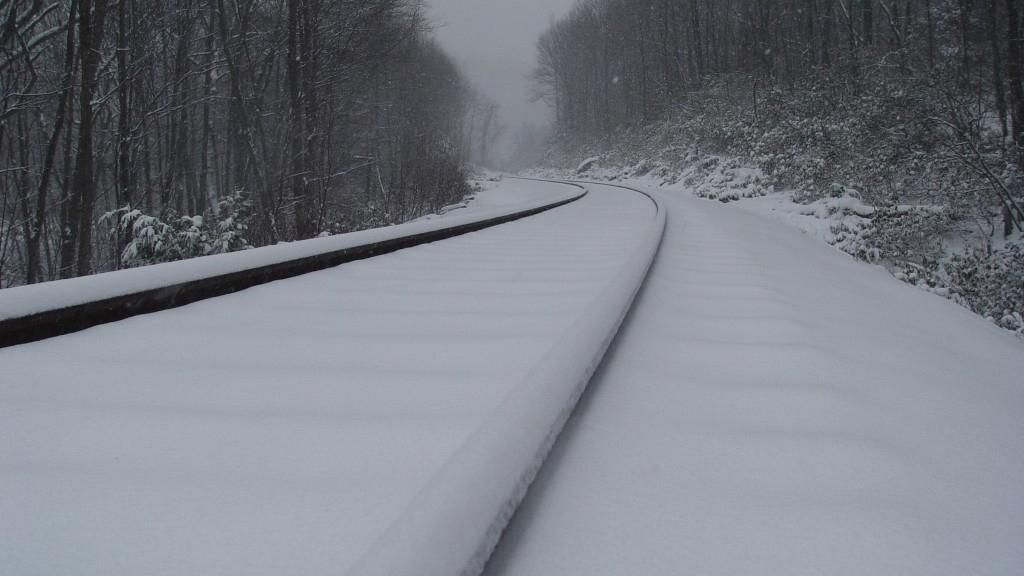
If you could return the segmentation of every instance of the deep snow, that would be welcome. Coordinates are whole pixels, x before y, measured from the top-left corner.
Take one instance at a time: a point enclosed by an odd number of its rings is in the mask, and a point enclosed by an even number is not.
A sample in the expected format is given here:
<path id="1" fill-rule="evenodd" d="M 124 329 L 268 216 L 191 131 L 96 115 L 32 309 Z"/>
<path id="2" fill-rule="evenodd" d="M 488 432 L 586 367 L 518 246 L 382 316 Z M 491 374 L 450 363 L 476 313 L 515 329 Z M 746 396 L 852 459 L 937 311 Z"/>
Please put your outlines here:
<path id="1" fill-rule="evenodd" d="M 489 575 L 587 574 L 880 575 L 1010 575 L 1024 573 L 1024 348 L 1018 339 L 951 302 L 903 284 L 879 268 L 848 258 L 805 234 L 755 214 L 682 194 L 664 193 L 670 218 L 662 250 L 632 315 L 491 563 Z"/>
<path id="2" fill-rule="evenodd" d="M 80 575 L 343 574 L 377 541 L 455 454 L 621 273 L 654 218 L 652 203 L 639 195 L 604 192 L 526 220 L 202 302 L 0 352 L 0 572 L 14 574 Z M 579 191 L 565 186 L 508 181 L 490 193 L 549 198 Z"/>

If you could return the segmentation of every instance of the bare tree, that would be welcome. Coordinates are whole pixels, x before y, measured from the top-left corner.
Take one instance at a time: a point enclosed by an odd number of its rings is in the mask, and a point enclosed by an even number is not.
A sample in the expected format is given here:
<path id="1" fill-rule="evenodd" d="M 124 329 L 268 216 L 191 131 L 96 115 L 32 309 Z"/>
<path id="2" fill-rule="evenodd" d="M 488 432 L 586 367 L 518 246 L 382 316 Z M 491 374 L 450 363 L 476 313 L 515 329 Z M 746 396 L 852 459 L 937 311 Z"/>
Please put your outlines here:
<path id="1" fill-rule="evenodd" d="M 55 0 L 0 0 L 0 284 L 28 283 L 228 249 L 310 237 L 409 218 L 460 199 L 467 191 L 461 167 L 465 158 L 464 121 L 472 100 L 458 71 L 429 38 L 418 0 Z M 159 254 L 137 250 L 141 232 L 167 235 L 166 248 L 175 234 L 200 244 Z M 139 222 L 160 223 L 156 228 L 134 229 Z M 486 148 L 492 136 L 476 141 Z"/>

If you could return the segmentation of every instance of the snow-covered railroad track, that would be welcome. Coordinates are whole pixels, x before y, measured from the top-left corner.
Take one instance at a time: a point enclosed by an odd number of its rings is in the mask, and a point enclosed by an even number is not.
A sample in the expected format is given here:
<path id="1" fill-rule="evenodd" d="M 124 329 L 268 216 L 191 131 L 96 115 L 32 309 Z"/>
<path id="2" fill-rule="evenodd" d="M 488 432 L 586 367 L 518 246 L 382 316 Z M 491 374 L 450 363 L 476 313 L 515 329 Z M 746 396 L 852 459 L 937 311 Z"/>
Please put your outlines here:
<path id="1" fill-rule="evenodd" d="M 446 239 L 526 218 L 577 201 L 586 194 L 582 186 L 567 184 L 568 189 L 544 199 L 448 219 L 427 221 L 231 254 L 222 255 L 0 291 L 0 348 L 33 342 L 144 314 L 167 310 L 211 298 L 227 295 L 256 286 L 293 277 Z"/>
<path id="2" fill-rule="evenodd" d="M 573 203 L 516 222 L 157 313 L 140 316 L 0 351 L 0 563 L 9 573 L 84 574 L 375 574 L 395 568 L 411 574 L 457 574 L 480 567 L 623 319 L 659 247 L 665 212 L 647 196 L 602 187 Z M 561 185 L 510 181 L 502 187 L 506 193 L 563 193 Z"/>
<path id="3" fill-rule="evenodd" d="M 487 576 L 678 574 L 752 575 L 1003 576 L 1024 574 L 1024 418 L 1024 351 L 1019 340 L 953 303 L 896 281 L 885 270 L 851 259 L 800 232 L 742 210 L 678 193 L 660 192 L 661 203 L 670 211 L 663 246 L 627 323 L 488 566 Z"/>

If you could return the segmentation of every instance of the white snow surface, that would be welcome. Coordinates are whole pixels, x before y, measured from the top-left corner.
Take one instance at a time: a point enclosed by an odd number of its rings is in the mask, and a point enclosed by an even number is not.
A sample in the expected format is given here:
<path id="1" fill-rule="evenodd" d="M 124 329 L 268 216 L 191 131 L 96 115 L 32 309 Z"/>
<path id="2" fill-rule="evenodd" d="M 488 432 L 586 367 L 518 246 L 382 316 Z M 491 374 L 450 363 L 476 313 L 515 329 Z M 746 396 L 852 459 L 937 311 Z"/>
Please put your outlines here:
<path id="1" fill-rule="evenodd" d="M 350 576 L 475 576 L 481 573 L 509 520 L 513 516 L 618 331 L 644 281 L 662 239 L 666 220 L 661 206 L 615 280 L 607 285 L 596 300 L 505 400 L 488 420 L 444 467 L 406 513 L 402 515 L 357 566 Z M 617 193 L 606 186 L 604 192 Z"/>
<path id="2" fill-rule="evenodd" d="M 588 171 L 593 167 L 598 164 L 600 160 L 600 156 L 595 156 L 586 159 L 582 161 L 579 165 L 576 170 L 576 174 L 582 174 Z"/>
<path id="3" fill-rule="evenodd" d="M 489 576 L 675 574 L 754 575 L 1014 575 L 1024 573 L 1024 349 L 1019 340 L 953 303 L 901 283 L 880 268 L 850 259 L 806 234 L 753 213 L 679 193 L 660 195 L 669 212 L 666 236 L 647 283 L 615 343 L 489 565 Z"/>
<path id="4" fill-rule="evenodd" d="M 596 184 L 581 202 L 516 223 L 188 306 L 0 352 L 0 567 L 12 574 L 447 574 L 474 573 L 556 432 L 630 296 L 622 277 L 639 274 L 652 220 L 651 203 L 638 196 Z M 653 192 L 668 209 L 667 233 L 649 279 L 609 353 L 488 566 L 489 575 L 587 574 L 1014 575 L 1024 573 L 1024 343 L 957 305 L 899 282 L 880 268 L 852 260 L 810 236 L 755 212 L 672 192 Z M 535 195 L 545 186 L 507 180 L 494 188 Z"/>
<path id="5" fill-rule="evenodd" d="M 429 232 L 443 228 L 476 222 L 535 208 L 577 196 L 582 192 L 578 188 L 533 186 L 526 182 L 509 179 L 498 185 L 494 183 L 484 183 L 482 192 L 466 206 L 439 216 L 405 224 L 248 250 L 52 282 L 0 290 L 0 321 L 52 310 L 270 265 L 397 238 Z"/>
<path id="6" fill-rule="evenodd" d="M 637 249 L 647 242 L 656 212 L 651 201 L 637 194 L 604 189 L 567 206 L 514 223 L 193 304 L 0 351 L 0 572 L 12 574 L 82 575 L 345 574 L 400 518 L 432 506 L 429 487 L 468 460 L 458 455 L 510 429 L 506 407 L 541 426 L 552 426 L 528 408 L 551 398 L 538 388 L 552 381 L 535 378 L 538 365 L 553 364 L 577 379 L 584 365 L 551 352 L 585 328 L 589 339 L 606 339 L 588 318 L 621 285 L 623 270 L 638 267 Z M 562 185 L 505 181 L 501 194 L 550 197 L 578 192 Z M 475 470 L 473 478 L 522 477 L 523 459 L 488 455 L 495 470 Z M 475 525 L 438 525 L 438 538 L 449 531 L 482 538 Z"/>

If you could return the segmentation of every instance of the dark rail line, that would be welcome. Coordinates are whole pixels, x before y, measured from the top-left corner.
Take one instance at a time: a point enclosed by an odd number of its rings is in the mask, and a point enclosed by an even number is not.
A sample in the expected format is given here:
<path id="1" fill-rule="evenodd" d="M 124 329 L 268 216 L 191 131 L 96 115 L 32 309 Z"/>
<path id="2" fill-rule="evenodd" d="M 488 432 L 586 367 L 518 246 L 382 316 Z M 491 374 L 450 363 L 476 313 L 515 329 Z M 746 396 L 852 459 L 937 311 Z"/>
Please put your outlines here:
<path id="1" fill-rule="evenodd" d="M 8 319 L 0 321 L 0 348 L 29 343 L 80 331 L 103 324 L 115 322 L 136 316 L 176 308 L 207 299 L 232 294 L 249 288 L 314 272 L 485 229 L 536 215 L 574 202 L 586 196 L 585 188 L 581 194 L 555 203 L 479 221 L 343 249 L 303 258 L 167 286 Z"/>

